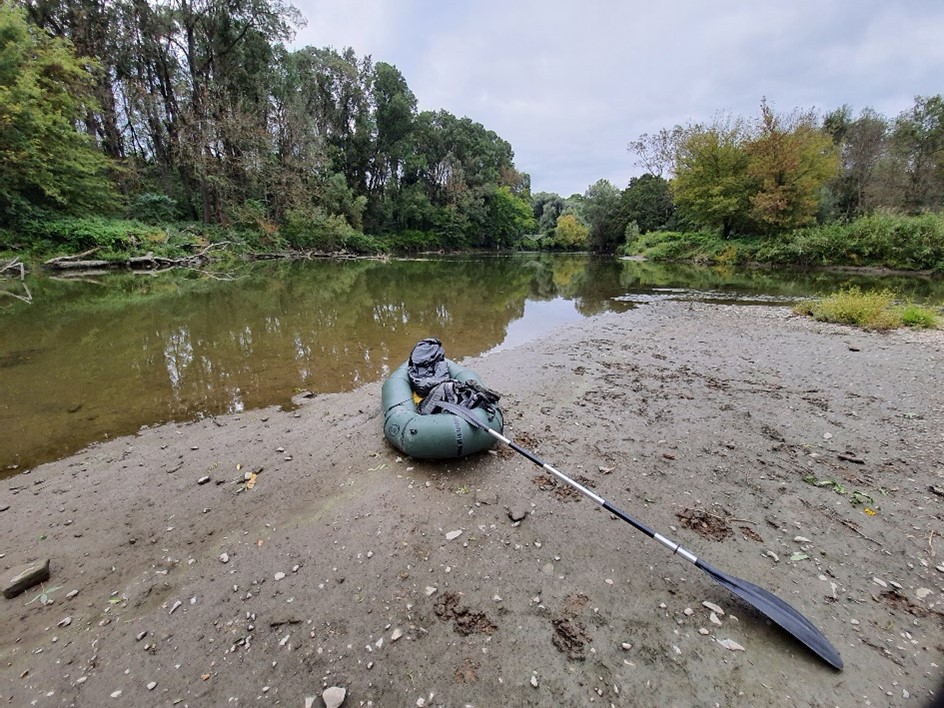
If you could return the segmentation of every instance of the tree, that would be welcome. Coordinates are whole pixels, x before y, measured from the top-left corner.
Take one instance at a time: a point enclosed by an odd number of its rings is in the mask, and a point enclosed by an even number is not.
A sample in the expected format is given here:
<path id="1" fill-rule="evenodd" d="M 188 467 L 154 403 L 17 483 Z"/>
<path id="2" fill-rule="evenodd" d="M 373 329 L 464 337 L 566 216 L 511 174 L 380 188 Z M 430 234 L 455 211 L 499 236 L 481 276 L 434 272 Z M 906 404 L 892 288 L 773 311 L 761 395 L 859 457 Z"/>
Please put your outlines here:
<path id="1" fill-rule="evenodd" d="M 556 247 L 568 250 L 580 250 L 586 248 L 588 244 L 589 229 L 577 219 L 574 214 L 564 214 L 557 218 L 553 242 Z"/>
<path id="2" fill-rule="evenodd" d="M 696 222 L 706 227 L 720 229 L 724 238 L 729 238 L 737 228 L 741 228 L 746 224 L 751 207 L 750 199 L 755 190 L 755 182 L 748 171 L 750 156 L 745 147 L 749 135 L 741 121 L 727 121 L 718 119 L 711 127 L 692 126 L 680 144 L 676 164 L 676 174 L 672 185 L 674 198 L 678 207 Z"/>
<path id="3" fill-rule="evenodd" d="M 607 180 L 601 179 L 587 189 L 581 201 L 580 214 L 589 227 L 589 244 L 592 250 L 602 252 L 614 252 L 623 240 L 625 223 L 621 229 L 619 222 L 620 190 L 614 186 Z"/>
<path id="4" fill-rule="evenodd" d="M 485 245 L 498 248 L 507 248 L 513 246 L 521 236 L 534 230 L 535 220 L 529 202 L 526 198 L 514 195 L 509 186 L 500 186 L 487 198 L 488 214 L 486 226 L 488 236 Z"/>
<path id="5" fill-rule="evenodd" d="M 898 116 L 895 123 L 892 139 L 894 154 L 898 160 L 902 177 L 903 205 L 909 211 L 916 212 L 928 208 L 937 208 L 944 204 L 944 98 L 940 95 L 927 97 L 916 96 L 914 107 Z"/>
<path id="6" fill-rule="evenodd" d="M 823 127 L 839 150 L 841 173 L 830 185 L 833 203 L 831 208 L 843 218 L 850 219 L 869 213 L 878 205 L 892 205 L 893 198 L 884 189 L 879 168 L 887 157 L 889 128 L 887 119 L 869 108 L 862 109 L 858 118 L 853 119 L 849 106 L 843 106 L 824 117 Z"/>
<path id="7" fill-rule="evenodd" d="M 661 177 L 648 173 L 638 177 L 631 178 L 628 186 L 622 195 L 619 209 L 621 222 L 624 230 L 629 223 L 635 222 L 641 233 L 667 228 L 673 218 L 675 210 L 670 184 Z"/>
<path id="8" fill-rule="evenodd" d="M 645 168 L 647 172 L 658 177 L 668 174 L 674 174 L 677 166 L 677 160 L 681 146 L 692 130 L 692 126 L 686 127 L 677 124 L 670 130 L 664 128 L 652 135 L 645 133 L 630 143 L 627 149 L 637 155 L 637 164 Z"/>
<path id="9" fill-rule="evenodd" d="M 26 22 L 25 13 L 5 2 L 0 2 L 0 158 L 0 223 L 11 224 L 17 217 L 24 218 L 33 206 L 77 213 L 114 206 L 114 194 L 107 176 L 108 161 L 87 135 L 77 132 L 75 125 L 93 104 L 91 76 L 86 65 L 77 59 L 67 41 L 49 36 Z"/>
<path id="10" fill-rule="evenodd" d="M 761 105 L 760 133 L 746 144 L 745 149 L 750 158 L 747 171 L 755 189 L 749 198 L 751 218 L 765 230 L 776 232 L 805 226 L 814 222 L 819 208 L 821 192 L 826 183 L 837 176 L 839 165 L 838 158 L 831 139 L 818 126 L 812 113 L 796 113 L 785 118 L 777 115 L 765 101 Z"/>

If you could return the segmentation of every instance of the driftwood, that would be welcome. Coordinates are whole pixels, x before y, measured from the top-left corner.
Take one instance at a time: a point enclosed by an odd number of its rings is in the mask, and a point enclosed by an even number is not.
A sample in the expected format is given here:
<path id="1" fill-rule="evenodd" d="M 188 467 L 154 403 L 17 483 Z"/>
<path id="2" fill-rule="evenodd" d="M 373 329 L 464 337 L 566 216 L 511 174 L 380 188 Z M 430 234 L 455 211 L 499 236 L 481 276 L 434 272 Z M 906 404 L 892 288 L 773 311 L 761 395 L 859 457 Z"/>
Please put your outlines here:
<path id="1" fill-rule="evenodd" d="M 51 258 L 43 263 L 43 267 L 54 270 L 79 270 L 84 271 L 106 269 L 129 268 L 133 270 L 153 270 L 158 269 L 165 270 L 178 267 L 193 267 L 203 264 L 208 258 L 208 251 L 226 246 L 230 242 L 220 242 L 209 245 L 199 252 L 191 255 L 178 258 L 172 258 L 161 256 L 155 256 L 151 251 L 142 256 L 135 256 L 122 260 L 82 259 L 99 249 L 92 249 L 79 254 Z"/>
<path id="2" fill-rule="evenodd" d="M 22 301 L 28 303 L 32 304 L 32 295 L 25 281 L 25 267 L 18 256 L 4 264 L 0 264 L 0 275 L 3 275 L 9 271 L 18 272 L 20 283 L 26 295 L 17 294 L 6 290 L 0 290 L 0 295 L 5 295 Z"/>

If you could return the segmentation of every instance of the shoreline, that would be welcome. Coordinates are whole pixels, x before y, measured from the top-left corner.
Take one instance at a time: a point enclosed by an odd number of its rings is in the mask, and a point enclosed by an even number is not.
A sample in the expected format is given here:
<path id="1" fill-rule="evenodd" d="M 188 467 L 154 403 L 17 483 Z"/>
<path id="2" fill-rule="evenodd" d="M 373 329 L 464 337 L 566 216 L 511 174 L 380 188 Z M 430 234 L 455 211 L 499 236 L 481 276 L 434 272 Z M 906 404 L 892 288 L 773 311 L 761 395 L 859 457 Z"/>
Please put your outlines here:
<path id="1" fill-rule="evenodd" d="M 402 457 L 382 439 L 378 381 L 349 393 L 300 398 L 297 410 L 266 409 L 150 428 L 0 481 L 1 569 L 48 556 L 52 569 L 43 606 L 38 587 L 3 603 L 0 699 L 14 705 L 213 705 L 254 703 L 300 705 L 332 685 L 347 689 L 346 705 L 620 705 L 924 705 L 944 676 L 944 557 L 938 537 L 944 500 L 930 489 L 944 487 L 944 405 L 935 373 L 944 370 L 944 332 L 865 332 L 795 316 L 785 308 L 660 302 L 571 323 L 537 341 L 463 362 L 501 393 L 508 437 L 723 570 L 757 583 L 796 607 L 822 630 L 843 656 L 847 669 L 835 673 L 720 587 L 586 500 L 578 501 L 511 450 L 498 449 L 459 461 L 421 462 Z M 726 610 L 712 619 L 705 600 Z"/>

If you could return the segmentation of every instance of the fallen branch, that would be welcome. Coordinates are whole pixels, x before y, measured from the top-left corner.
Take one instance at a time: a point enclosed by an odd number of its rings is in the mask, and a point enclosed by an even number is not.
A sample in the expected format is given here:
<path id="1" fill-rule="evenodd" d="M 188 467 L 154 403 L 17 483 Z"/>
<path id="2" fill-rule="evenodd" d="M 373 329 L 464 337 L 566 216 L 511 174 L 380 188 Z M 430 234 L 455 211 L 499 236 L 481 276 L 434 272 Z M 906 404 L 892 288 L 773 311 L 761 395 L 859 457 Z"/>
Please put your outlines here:
<path id="1" fill-rule="evenodd" d="M 25 267 L 19 257 L 15 257 L 10 261 L 0 267 L 0 276 L 8 270 L 13 271 L 18 271 L 21 282 L 25 276 Z"/>

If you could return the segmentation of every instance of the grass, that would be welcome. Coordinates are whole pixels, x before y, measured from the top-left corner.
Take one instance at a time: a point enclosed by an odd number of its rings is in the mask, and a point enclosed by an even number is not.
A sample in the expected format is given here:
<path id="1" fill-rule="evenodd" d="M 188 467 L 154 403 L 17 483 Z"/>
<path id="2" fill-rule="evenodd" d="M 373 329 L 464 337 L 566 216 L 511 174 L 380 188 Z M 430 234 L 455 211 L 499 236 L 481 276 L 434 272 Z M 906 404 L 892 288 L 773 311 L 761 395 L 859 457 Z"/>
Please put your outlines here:
<path id="1" fill-rule="evenodd" d="M 912 303 L 902 305 L 897 303 L 895 293 L 889 290 L 863 291 L 855 285 L 820 299 L 802 303 L 793 308 L 797 313 L 810 316 L 819 321 L 839 323 L 875 330 L 886 330 L 905 326 L 923 328 L 937 328 L 939 324 L 939 317 L 934 311 L 924 306 Z"/>

